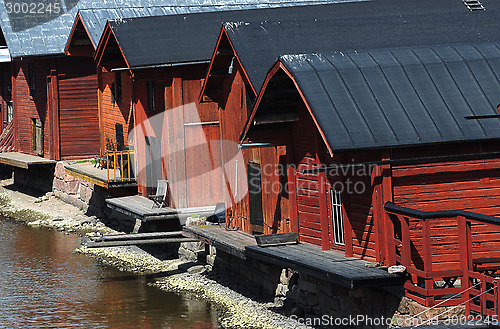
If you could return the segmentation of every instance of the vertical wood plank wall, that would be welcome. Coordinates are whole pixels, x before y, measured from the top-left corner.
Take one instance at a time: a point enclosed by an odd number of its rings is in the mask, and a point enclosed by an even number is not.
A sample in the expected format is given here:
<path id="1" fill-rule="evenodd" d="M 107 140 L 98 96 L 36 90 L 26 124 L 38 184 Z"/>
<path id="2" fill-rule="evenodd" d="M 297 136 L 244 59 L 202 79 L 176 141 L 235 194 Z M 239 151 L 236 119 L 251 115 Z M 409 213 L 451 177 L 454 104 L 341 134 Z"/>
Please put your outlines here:
<path id="1" fill-rule="evenodd" d="M 85 58 L 78 59 L 74 58 L 59 59 L 58 68 L 59 106 L 59 128 L 60 154 L 62 159 L 74 157 L 91 156 L 99 155 L 99 131 L 98 114 L 97 91 L 97 76 L 94 62 L 89 59 Z"/>
<path id="2" fill-rule="evenodd" d="M 89 58 L 38 58 L 30 61 L 13 61 L 12 66 L 12 83 L 16 138 L 15 149 L 20 152 L 36 155 L 32 150 L 32 119 L 38 119 L 42 122 L 44 133 L 44 157 L 64 158 L 98 155 L 99 145 L 97 99 L 97 79 L 94 65 Z M 33 63 L 35 71 L 35 94 L 33 98 L 30 94 L 28 80 L 29 63 Z M 57 91 L 48 90 L 48 78 L 54 69 L 57 74 Z M 55 142 L 51 136 L 58 133 L 61 153 L 57 155 L 51 154 L 50 149 L 60 149 L 50 144 Z M 60 112 L 54 116 L 49 116 L 48 110 L 49 106 L 47 96 L 50 92 L 55 99 L 49 107 Z M 59 127 L 51 122 L 50 117 L 60 120 L 59 131 L 51 131 Z"/>
<path id="3" fill-rule="evenodd" d="M 286 192 L 278 188 L 278 182 L 286 182 L 286 169 L 282 169 L 279 174 L 279 164 L 286 166 L 286 135 L 282 135 L 280 140 L 273 136 L 278 145 L 284 144 L 280 147 L 270 147 L 242 150 L 243 163 L 238 163 L 238 182 L 246 182 L 246 184 L 240 183 L 237 191 L 229 191 L 233 195 L 238 195 L 239 202 L 232 204 L 232 199 L 228 197 L 225 204 L 231 206 L 231 215 L 237 227 L 249 233 L 253 231 L 250 221 L 249 198 L 247 193 L 248 189 L 247 164 L 251 162 L 259 164 L 262 171 L 262 186 L 263 192 L 262 205 L 264 226 L 263 234 L 290 232 L 289 198 Z M 247 101 L 246 92 L 250 89 L 245 87 L 245 81 L 243 77 L 243 70 L 235 60 L 232 75 L 224 81 L 221 92 L 223 98 L 219 103 L 221 138 L 225 143 L 222 149 L 222 162 L 226 164 L 236 155 L 239 138 L 247 119 Z M 234 187 L 236 178 L 236 165 L 225 165 L 225 175 L 227 182 L 231 182 Z"/>
<path id="4" fill-rule="evenodd" d="M 43 125 L 44 133 L 44 149 L 49 150 L 49 129 L 50 127 L 49 120 L 46 120 L 46 78 L 50 73 L 49 68 L 55 66 L 54 60 L 34 60 L 30 62 L 35 64 L 36 72 L 36 78 L 35 93 L 34 97 L 30 96 L 28 81 L 28 61 L 14 61 L 12 66 L 13 68 L 13 101 L 16 139 L 15 140 L 15 149 L 20 152 L 35 155 L 37 154 L 32 151 L 32 137 L 31 122 L 32 118 L 40 119 Z M 47 156 L 49 152 L 44 152 Z"/>
<path id="5" fill-rule="evenodd" d="M 206 65 L 191 65 L 164 69 L 155 73 L 144 71 L 138 72 L 135 77 L 135 91 L 137 100 L 135 104 L 135 115 L 136 125 L 149 136 L 157 138 L 161 141 L 162 169 L 162 179 L 168 179 L 171 193 L 171 205 L 178 208 L 213 205 L 218 202 L 222 201 L 221 161 L 219 118 L 216 105 L 212 103 L 199 104 L 197 100 L 202 86 L 202 80 L 206 72 Z M 155 92 L 157 108 L 153 114 L 148 108 L 147 82 L 153 80 L 156 86 Z M 140 155 L 146 150 L 142 137 L 137 139 L 136 144 L 138 148 L 138 163 L 140 168 L 144 168 L 146 164 L 146 158 Z M 144 195 L 148 194 L 147 183 L 147 172 L 143 171 L 138 175 L 139 192 Z"/>
<path id="6" fill-rule="evenodd" d="M 107 150 L 116 150 L 116 138 L 115 123 L 123 125 L 123 131 L 125 142 L 129 139 L 129 133 L 134 125 L 133 121 L 132 108 L 133 107 L 132 92 L 133 85 L 131 75 L 127 72 L 121 72 L 122 90 L 122 98 L 121 102 L 111 102 L 111 86 L 115 78 L 115 73 L 107 71 L 104 67 L 99 67 L 100 73 L 99 90 L 101 107 L 100 112 L 100 147 L 102 155 Z"/>

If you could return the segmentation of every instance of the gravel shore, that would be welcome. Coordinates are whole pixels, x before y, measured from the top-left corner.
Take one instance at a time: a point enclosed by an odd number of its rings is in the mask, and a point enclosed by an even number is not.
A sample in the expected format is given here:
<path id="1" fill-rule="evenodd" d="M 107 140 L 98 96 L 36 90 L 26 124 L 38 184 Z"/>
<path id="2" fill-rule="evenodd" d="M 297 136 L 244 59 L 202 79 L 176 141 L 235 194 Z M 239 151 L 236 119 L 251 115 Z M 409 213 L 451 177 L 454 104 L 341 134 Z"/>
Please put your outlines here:
<path id="1" fill-rule="evenodd" d="M 163 290 L 171 292 L 186 292 L 191 293 L 209 302 L 219 310 L 221 326 L 227 328 L 307 328 L 294 320 L 272 311 L 273 303 L 261 303 L 242 295 L 222 284 L 210 278 L 210 266 L 205 266 L 187 263 L 179 259 L 171 260 L 161 260 L 135 246 L 121 247 L 95 248 L 81 247 L 74 251 L 94 258 L 101 263 L 116 267 L 121 270 L 143 275 L 150 275 L 155 278 L 151 285 Z M 97 232 L 105 234 L 115 234 L 119 233 L 104 225 L 97 217 L 88 217 L 79 209 L 63 202 L 49 193 L 43 197 L 34 197 L 18 191 L 12 185 L 12 180 L 2 180 L 0 184 L 0 216 L 22 222 L 28 225 L 38 227 L 44 227 L 82 236 Z"/>

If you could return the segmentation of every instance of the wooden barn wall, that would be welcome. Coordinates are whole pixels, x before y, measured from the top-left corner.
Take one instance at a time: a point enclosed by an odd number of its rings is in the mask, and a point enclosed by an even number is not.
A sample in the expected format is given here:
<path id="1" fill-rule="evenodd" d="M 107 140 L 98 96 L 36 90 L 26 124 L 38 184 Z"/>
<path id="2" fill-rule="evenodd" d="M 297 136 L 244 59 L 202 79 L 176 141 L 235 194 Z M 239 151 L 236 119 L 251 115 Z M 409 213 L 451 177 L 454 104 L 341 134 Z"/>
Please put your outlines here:
<path id="1" fill-rule="evenodd" d="M 0 98 L 1 120 L 1 129 L 4 129 L 8 123 L 7 110 L 7 105 L 12 99 L 12 92 L 11 94 L 12 86 L 11 63 L 0 63 Z"/>
<path id="2" fill-rule="evenodd" d="M 104 67 L 99 67 L 100 72 L 99 77 L 99 98 L 100 108 L 99 112 L 100 128 L 100 149 L 102 154 L 107 150 L 116 150 L 116 133 L 115 126 L 117 123 L 123 125 L 123 130 L 125 142 L 127 142 L 129 133 L 133 127 L 133 113 L 132 109 L 133 105 L 133 85 L 131 75 L 127 72 L 121 72 L 122 90 L 122 99 L 120 102 L 112 101 L 111 86 L 115 78 L 115 72 L 108 72 Z"/>
<path id="3" fill-rule="evenodd" d="M 146 195 L 151 193 L 153 189 L 147 187 L 155 184 L 157 179 L 169 179 L 170 205 L 178 208 L 213 205 L 222 201 L 222 184 L 219 116 L 216 105 L 211 102 L 199 104 L 198 99 L 206 69 L 206 65 L 190 65 L 170 68 L 159 71 L 139 71 L 135 77 L 135 84 L 137 100 L 135 107 L 136 132 L 140 132 L 140 138 L 136 133 L 136 146 L 138 150 L 138 168 L 146 168 L 138 173 L 139 193 Z M 160 155 L 149 154 L 145 144 L 145 136 L 156 138 L 160 144 Z M 147 83 L 154 80 L 155 90 L 156 111 L 151 112 L 148 106 Z M 148 168 L 148 161 L 154 157 L 161 158 L 161 164 Z"/>
<path id="4" fill-rule="evenodd" d="M 240 136 L 247 119 L 247 102 L 245 82 L 242 76 L 242 70 L 236 62 L 232 76 L 224 81 L 221 92 L 223 99 L 219 105 L 221 138 L 224 142 L 222 149 L 222 159 L 225 166 L 225 182 L 234 187 L 236 178 L 240 182 L 247 182 L 238 184 L 238 191 L 230 190 L 229 193 L 237 196 L 236 200 L 232 197 L 226 196 L 225 204 L 232 207 L 228 213 L 233 219 L 234 225 L 249 233 L 253 233 L 253 229 L 250 223 L 247 168 L 249 163 L 259 164 L 262 172 L 261 178 L 263 195 L 262 202 L 263 219 L 264 225 L 263 230 L 265 234 L 274 233 L 290 232 L 289 202 L 287 193 L 278 189 L 278 184 L 286 179 L 286 172 L 279 173 L 279 162 L 285 165 L 286 147 L 274 147 L 242 150 L 243 162 L 238 162 L 238 171 L 235 163 L 228 164 L 238 151 L 237 147 Z M 239 176 L 236 177 L 236 170 Z"/>
<path id="5" fill-rule="evenodd" d="M 153 138 L 160 141 L 162 137 L 162 123 L 156 122 L 163 119 L 165 108 L 165 97 L 169 78 L 171 74 L 168 69 L 153 70 L 142 70 L 135 73 L 134 80 L 134 91 L 135 95 L 134 104 L 134 142 L 136 150 L 137 166 L 138 170 L 137 175 L 138 189 L 139 193 L 146 196 L 154 193 L 151 188 L 157 183 L 152 181 L 163 178 L 164 174 L 161 168 L 156 167 L 156 171 L 152 173 L 152 167 L 148 160 L 154 157 L 160 157 L 162 154 L 151 154 L 151 149 L 146 147 L 146 138 Z M 155 81 L 155 111 L 149 111 L 149 105 L 147 85 L 149 80 Z M 146 155 L 146 151 L 150 152 Z"/>
<path id="6" fill-rule="evenodd" d="M 381 155 L 373 152 L 351 155 L 342 154 L 331 157 L 307 109 L 303 105 L 299 110 L 299 121 L 278 129 L 259 130 L 255 129 L 248 135 L 247 142 L 267 142 L 286 145 L 278 148 L 262 148 L 259 152 L 248 157 L 252 162 L 257 158 L 264 163 L 271 164 L 271 168 L 286 168 L 288 164 L 295 166 L 295 176 L 296 208 L 292 208 L 288 193 L 280 193 L 270 190 L 263 202 L 265 222 L 269 228 L 265 233 L 276 233 L 292 231 L 293 223 L 291 222 L 292 212 L 297 212 L 298 223 L 297 227 L 301 241 L 332 249 L 345 250 L 344 245 L 335 245 L 333 235 L 330 189 L 334 188 L 341 191 L 346 244 L 353 255 L 359 258 L 370 260 L 377 260 L 377 244 L 378 234 L 374 216 L 372 176 L 370 169 L 363 170 L 331 171 L 322 178 L 320 174 L 303 174 L 301 170 L 314 168 L 321 164 L 331 165 L 351 161 L 372 161 Z M 270 171 L 262 174 L 263 185 L 286 184 L 286 174 Z M 320 183 L 325 184 L 324 192 L 321 196 Z M 322 201 L 325 207 L 322 211 Z M 356 183 L 357 189 L 353 190 Z M 267 151 L 264 156 L 263 150 Z"/>
<path id="7" fill-rule="evenodd" d="M 374 186 L 378 181 L 372 181 L 373 169 L 367 166 L 365 167 L 350 167 L 336 170 L 338 176 L 335 181 L 340 183 L 338 189 L 342 191 L 341 197 L 345 215 L 350 226 L 350 231 L 348 233 L 349 228 L 344 224 L 346 243 L 349 236 L 352 246 L 352 252 L 355 257 L 372 261 L 378 260 L 379 225 L 382 220 L 382 214 L 376 214 L 376 207 L 379 206 L 376 193 L 379 186 Z M 340 163 L 359 162 L 367 162 L 381 159 L 377 152 L 363 152 L 352 154 L 343 154 L 339 155 Z M 335 188 L 335 182 L 330 182 Z M 331 204 L 331 200 L 329 200 L 329 207 Z"/>
<path id="8" fill-rule="evenodd" d="M 16 151 L 34 155 L 36 154 L 32 149 L 32 118 L 41 120 L 44 132 L 44 156 L 48 158 L 49 143 L 50 123 L 47 119 L 46 102 L 47 95 L 46 80 L 51 68 L 55 68 L 55 59 L 33 59 L 35 60 L 18 61 L 14 61 L 12 67 L 13 68 L 12 75 L 13 101 L 16 139 L 15 140 L 15 147 Z M 29 63 L 33 63 L 35 72 L 35 93 L 33 98 L 30 94 L 28 80 Z"/>
<path id="9" fill-rule="evenodd" d="M 294 158 L 296 169 L 296 180 L 298 223 L 298 228 L 301 241 L 311 243 L 320 246 L 322 245 L 322 235 L 319 193 L 319 174 L 303 174 L 301 170 L 316 168 L 318 163 L 316 156 L 318 132 L 315 125 L 304 106 L 299 109 L 299 121 L 291 125 L 291 130 Z"/>
<path id="10" fill-rule="evenodd" d="M 62 159 L 78 156 L 94 156 L 98 154 L 100 149 L 99 140 L 98 106 L 97 97 L 97 77 L 95 65 L 91 59 L 85 58 L 76 58 L 75 57 L 59 59 L 58 66 L 59 102 L 60 151 Z"/>
<path id="11" fill-rule="evenodd" d="M 408 207 L 426 211 L 452 210 L 461 209 L 487 215 L 500 216 L 500 159 L 487 159 L 485 160 L 468 160 L 417 165 L 398 166 L 392 168 L 392 176 L 394 199 L 395 203 Z M 458 228 L 456 223 L 448 220 L 432 220 L 431 231 L 433 239 L 433 269 L 449 269 L 458 268 Z M 491 224 L 474 224 L 472 230 L 473 258 L 485 257 L 496 252 L 500 256 L 497 251 L 500 240 L 500 226 Z M 415 220 L 410 222 L 411 236 L 414 247 L 413 256 L 418 266 L 422 265 L 420 259 L 423 253 L 421 226 L 419 221 Z M 492 145 L 464 144 L 444 149 L 439 148 L 440 154 L 467 153 L 474 153 L 485 152 L 486 147 L 498 152 L 497 146 Z M 435 155 L 438 149 L 430 147 L 426 150 L 419 149 L 418 154 L 424 156 Z M 404 157 L 414 153 L 399 152 L 395 157 Z"/>
<path id="12" fill-rule="evenodd" d="M 223 201 L 222 184 L 222 161 L 220 127 L 218 109 L 214 102 L 199 103 L 198 99 L 206 70 L 206 65 L 180 67 L 176 76 L 182 76 L 182 98 L 184 104 L 190 106 L 190 110 L 184 112 L 184 121 L 183 119 L 186 178 L 187 187 L 187 205 L 192 206 L 202 206 L 213 205 Z"/>

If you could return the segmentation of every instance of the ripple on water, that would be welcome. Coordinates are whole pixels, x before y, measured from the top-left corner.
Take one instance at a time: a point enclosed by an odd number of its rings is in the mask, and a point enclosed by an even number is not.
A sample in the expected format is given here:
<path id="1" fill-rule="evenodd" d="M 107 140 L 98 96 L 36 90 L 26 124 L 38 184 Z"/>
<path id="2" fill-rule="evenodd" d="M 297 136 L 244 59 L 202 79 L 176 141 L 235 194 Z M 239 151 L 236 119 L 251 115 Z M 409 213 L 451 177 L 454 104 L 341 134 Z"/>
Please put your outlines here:
<path id="1" fill-rule="evenodd" d="M 75 247 L 75 237 L 58 232 L 24 226 L 13 222 L 0 220 L 0 328 L 7 328 L 154 328 L 218 328 L 215 313 L 208 304 L 185 295 L 166 293 L 147 285 L 147 280 L 97 263 L 92 259 L 72 252 Z"/>

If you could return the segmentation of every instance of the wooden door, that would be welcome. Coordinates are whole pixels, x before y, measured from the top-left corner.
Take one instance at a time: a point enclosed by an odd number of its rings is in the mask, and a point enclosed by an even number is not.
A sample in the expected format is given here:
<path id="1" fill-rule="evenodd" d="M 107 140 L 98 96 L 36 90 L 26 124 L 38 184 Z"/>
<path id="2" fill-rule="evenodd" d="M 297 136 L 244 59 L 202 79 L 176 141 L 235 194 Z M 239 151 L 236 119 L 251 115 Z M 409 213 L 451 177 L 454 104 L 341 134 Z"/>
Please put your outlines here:
<path id="1" fill-rule="evenodd" d="M 43 140 L 43 125 L 40 119 L 36 118 L 32 118 L 32 151 L 36 153 L 37 155 L 42 156 L 44 155 Z"/>
<path id="2" fill-rule="evenodd" d="M 60 128 L 59 113 L 58 85 L 57 72 L 53 69 L 50 74 L 47 78 L 47 110 L 49 121 L 50 133 L 49 156 L 51 159 L 60 160 L 60 139 L 59 126 Z"/>
<path id="3" fill-rule="evenodd" d="M 161 147 L 160 141 L 155 137 L 145 136 L 145 143 L 146 149 L 145 153 L 146 159 L 146 179 L 147 191 L 148 195 L 152 195 L 156 193 L 157 184 L 158 180 L 162 179 Z"/>
<path id="4" fill-rule="evenodd" d="M 264 223 L 263 218 L 262 195 L 262 180 L 261 169 L 260 164 L 256 163 L 248 163 L 247 169 L 248 181 L 249 209 L 249 216 L 250 222 L 252 229 L 252 233 L 263 233 L 263 225 Z"/>

